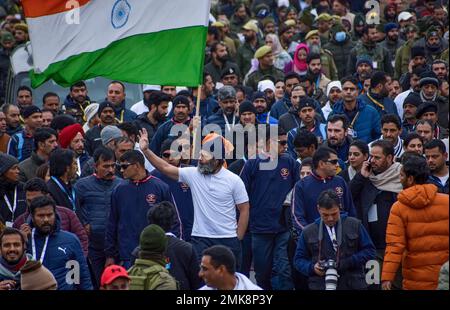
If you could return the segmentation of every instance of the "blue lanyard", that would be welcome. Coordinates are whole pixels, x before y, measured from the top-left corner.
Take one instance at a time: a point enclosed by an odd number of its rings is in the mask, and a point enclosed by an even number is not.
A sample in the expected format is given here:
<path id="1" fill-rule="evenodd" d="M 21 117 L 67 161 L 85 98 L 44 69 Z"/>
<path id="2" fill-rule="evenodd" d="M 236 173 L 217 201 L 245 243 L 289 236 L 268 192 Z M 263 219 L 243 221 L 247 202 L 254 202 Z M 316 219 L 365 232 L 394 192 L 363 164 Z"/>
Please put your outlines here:
<path id="1" fill-rule="evenodd" d="M 65 188 L 58 180 L 58 179 L 53 176 L 51 176 L 51 178 L 58 186 L 67 196 L 72 205 L 72 209 L 75 213 L 76 209 L 76 207 L 75 200 L 76 202 L 75 192 L 72 188 L 71 193 L 71 195 L 69 195 L 69 194 Z"/>

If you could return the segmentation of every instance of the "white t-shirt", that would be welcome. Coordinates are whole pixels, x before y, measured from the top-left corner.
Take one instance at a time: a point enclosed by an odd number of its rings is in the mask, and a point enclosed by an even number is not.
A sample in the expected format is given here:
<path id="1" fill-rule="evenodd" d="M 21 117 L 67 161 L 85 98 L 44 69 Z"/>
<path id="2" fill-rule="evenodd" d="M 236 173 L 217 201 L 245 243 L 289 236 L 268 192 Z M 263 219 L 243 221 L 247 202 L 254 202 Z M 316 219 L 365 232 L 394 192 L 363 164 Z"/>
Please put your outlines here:
<path id="1" fill-rule="evenodd" d="M 237 232 L 236 205 L 244 203 L 249 201 L 245 186 L 239 177 L 223 167 L 217 174 L 204 175 L 199 172 L 197 167 L 179 168 L 179 181 L 187 184 L 191 188 L 194 210 L 194 220 L 192 232 L 192 236 L 214 238 L 232 238 L 237 236 Z"/>
<path id="2" fill-rule="evenodd" d="M 141 100 L 133 105 L 130 109 L 132 111 L 138 115 L 143 114 L 141 113 L 147 112 L 149 111 L 147 106 L 145 105 L 143 100 Z"/>
<path id="3" fill-rule="evenodd" d="M 262 290 L 262 288 L 253 283 L 253 282 L 244 275 L 237 272 L 235 272 L 236 282 L 236 284 L 233 290 Z M 198 290 L 216 290 L 218 289 L 210 287 L 206 285 L 202 287 Z"/>
<path id="4" fill-rule="evenodd" d="M 439 178 L 442 185 L 444 186 L 446 183 L 449 177 L 449 174 L 446 175 L 442 177 L 437 177 Z"/>
<path id="5" fill-rule="evenodd" d="M 138 115 L 142 114 L 143 113 L 149 112 L 149 110 L 147 106 L 145 105 L 143 100 L 141 100 L 133 105 L 130 109 L 132 111 Z M 172 101 L 169 102 L 169 103 L 167 115 L 171 112 L 172 108 Z"/>

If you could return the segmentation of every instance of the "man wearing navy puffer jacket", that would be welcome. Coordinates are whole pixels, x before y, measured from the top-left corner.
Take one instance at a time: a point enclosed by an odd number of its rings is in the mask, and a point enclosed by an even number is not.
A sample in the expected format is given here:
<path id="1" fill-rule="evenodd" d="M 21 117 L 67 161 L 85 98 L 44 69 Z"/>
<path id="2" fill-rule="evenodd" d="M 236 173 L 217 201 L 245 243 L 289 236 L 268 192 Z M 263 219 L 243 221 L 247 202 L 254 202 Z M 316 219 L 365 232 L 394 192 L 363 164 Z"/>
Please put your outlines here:
<path id="1" fill-rule="evenodd" d="M 27 253 L 32 254 L 33 260 L 40 261 L 54 276 L 58 285 L 58 290 L 92 290 L 92 284 L 86 260 L 83 253 L 79 239 L 73 234 L 60 229 L 60 219 L 56 212 L 56 205 L 52 198 L 45 196 L 41 196 L 32 200 L 30 205 L 31 217 L 31 222 L 29 223 L 31 230 L 27 246 Z M 70 276 L 73 272 L 74 277 Z M 77 272 L 79 276 L 77 280 Z"/>
<path id="2" fill-rule="evenodd" d="M 114 176 L 116 166 L 114 152 L 108 148 L 101 146 L 94 151 L 95 171 L 97 172 L 92 175 L 78 180 L 75 186 L 76 195 L 79 199 L 80 204 L 79 217 L 89 237 L 89 249 L 88 256 L 93 272 L 93 284 L 97 289 L 100 284 L 100 279 L 105 263 L 106 258 L 104 253 L 105 243 L 105 236 L 106 226 L 111 206 L 111 197 L 113 189 L 119 185 L 123 180 Z"/>

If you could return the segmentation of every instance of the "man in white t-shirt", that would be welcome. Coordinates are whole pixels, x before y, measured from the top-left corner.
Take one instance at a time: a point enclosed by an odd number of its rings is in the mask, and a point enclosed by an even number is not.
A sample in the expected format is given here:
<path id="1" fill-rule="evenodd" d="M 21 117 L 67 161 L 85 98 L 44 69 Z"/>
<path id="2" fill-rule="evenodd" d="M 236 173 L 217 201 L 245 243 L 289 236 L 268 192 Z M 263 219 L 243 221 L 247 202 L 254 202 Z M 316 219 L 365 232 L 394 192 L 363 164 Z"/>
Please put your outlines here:
<path id="1" fill-rule="evenodd" d="M 204 281 L 206 285 L 200 288 L 200 290 L 263 290 L 255 284 L 243 274 L 236 272 L 236 261 L 232 252 L 226 247 L 219 245 L 208 248 L 203 251 L 200 267 L 199 276 Z"/>
<path id="2" fill-rule="evenodd" d="M 152 92 L 161 90 L 161 86 L 157 85 L 144 85 L 143 88 L 143 93 L 144 99 L 134 104 L 134 105 L 129 109 L 134 112 L 138 115 L 149 111 L 148 107 L 147 106 L 144 102 L 144 100 L 148 100 L 149 97 Z"/>
<path id="3" fill-rule="evenodd" d="M 248 225 L 249 213 L 249 199 L 244 185 L 241 178 L 223 167 L 224 161 L 224 139 L 220 136 L 203 144 L 202 149 L 197 167 L 187 167 L 181 168 L 172 166 L 159 157 L 148 148 L 148 141 L 147 132 L 143 128 L 140 139 L 140 147 L 146 157 L 155 168 L 170 178 L 186 184 L 191 188 L 194 210 L 194 222 L 191 237 L 191 241 L 200 259 L 202 251 L 214 245 L 223 245 L 229 247 L 235 255 L 238 267 L 240 266 L 241 254 L 241 248 L 239 240 L 242 240 Z M 236 209 L 239 209 L 239 219 L 236 221 Z M 214 151 L 214 146 L 220 145 L 221 149 Z"/>

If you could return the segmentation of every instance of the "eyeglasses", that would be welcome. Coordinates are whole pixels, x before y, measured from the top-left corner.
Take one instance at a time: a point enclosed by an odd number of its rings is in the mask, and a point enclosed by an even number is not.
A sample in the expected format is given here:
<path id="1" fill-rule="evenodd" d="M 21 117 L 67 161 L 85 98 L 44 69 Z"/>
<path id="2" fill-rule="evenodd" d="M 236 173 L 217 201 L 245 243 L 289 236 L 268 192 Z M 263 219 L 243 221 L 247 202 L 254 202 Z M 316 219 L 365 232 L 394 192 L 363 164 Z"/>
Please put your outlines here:
<path id="1" fill-rule="evenodd" d="M 162 157 L 167 158 L 168 158 L 172 155 L 169 153 L 162 153 Z"/>
<path id="2" fill-rule="evenodd" d="M 122 164 L 118 163 L 117 165 L 119 166 L 121 170 L 126 170 L 129 166 L 133 164 L 134 163 L 124 163 Z"/>
<path id="3" fill-rule="evenodd" d="M 332 164 L 332 165 L 336 165 L 339 161 L 338 159 L 331 159 L 333 160 L 329 160 L 325 161 Z"/>
<path id="4" fill-rule="evenodd" d="M 289 142 L 286 140 L 278 140 L 278 143 L 283 146 L 287 144 Z"/>

